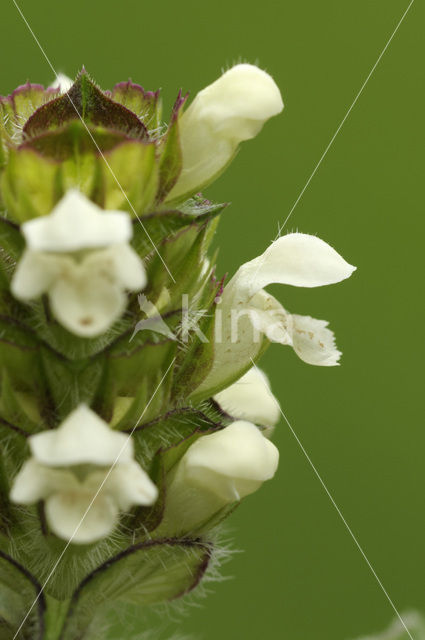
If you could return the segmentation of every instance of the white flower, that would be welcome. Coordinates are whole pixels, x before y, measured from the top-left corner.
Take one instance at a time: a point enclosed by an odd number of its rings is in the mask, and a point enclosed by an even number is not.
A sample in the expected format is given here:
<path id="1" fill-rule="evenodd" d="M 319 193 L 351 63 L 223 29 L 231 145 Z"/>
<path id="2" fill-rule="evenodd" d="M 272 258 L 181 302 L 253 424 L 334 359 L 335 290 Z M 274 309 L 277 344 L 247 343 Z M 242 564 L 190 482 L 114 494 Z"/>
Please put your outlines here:
<path id="1" fill-rule="evenodd" d="M 315 287 L 335 283 L 348 278 L 356 268 L 347 263 L 336 251 L 325 242 L 314 236 L 294 232 L 279 238 L 259 257 L 241 266 L 224 290 L 216 315 L 221 339 L 215 342 L 214 364 L 211 371 L 196 392 L 214 391 L 223 387 L 223 380 L 234 381 L 262 351 L 264 335 L 271 341 L 292 346 L 299 357 L 310 365 L 335 366 L 341 354 L 336 348 L 333 334 L 327 327 L 327 322 L 306 316 L 290 315 L 278 301 L 263 289 L 268 284 L 277 283 L 303 287 Z"/>
<path id="2" fill-rule="evenodd" d="M 269 380 L 264 372 L 257 367 L 252 367 L 237 381 L 214 396 L 214 400 L 217 402 L 221 409 L 235 419 L 245 420 L 260 425 L 270 427 L 266 434 L 269 435 L 271 428 L 275 426 L 279 420 L 280 416 L 280 408 L 277 400 L 271 391 Z"/>
<path id="3" fill-rule="evenodd" d="M 215 433 L 200 437 L 188 450 L 180 462 L 180 468 L 186 483 L 209 492 L 226 502 L 237 501 L 254 492 L 261 486 L 263 482 L 272 478 L 277 470 L 279 455 L 278 451 L 274 444 L 263 436 L 258 428 L 249 422 L 240 420 Z"/>
<path id="4" fill-rule="evenodd" d="M 151 505 L 156 499 L 159 492 L 148 476 L 134 460 L 133 444 L 126 434 L 115 432 L 87 406 L 81 405 L 68 416 L 58 429 L 37 434 L 28 439 L 32 456 L 23 466 L 14 481 L 10 496 L 12 501 L 19 504 L 31 504 L 44 499 L 46 518 L 53 532 L 61 538 L 78 543 L 91 543 L 111 533 L 117 523 L 119 511 L 128 511 L 132 505 Z"/>
<path id="5" fill-rule="evenodd" d="M 235 422 L 221 430 L 211 434 L 202 436 L 188 449 L 172 472 L 167 489 L 167 499 L 163 523 L 164 531 L 174 534 L 186 533 L 195 530 L 208 522 L 225 507 L 258 490 L 263 482 L 272 478 L 277 470 L 279 454 L 274 444 L 262 435 L 259 429 L 252 423 L 240 420 Z"/>
<path id="6" fill-rule="evenodd" d="M 56 89 L 58 88 L 61 93 L 65 93 L 71 88 L 74 83 L 72 79 L 62 73 L 58 73 L 53 83 L 49 87 L 49 89 Z"/>
<path id="7" fill-rule="evenodd" d="M 21 229 L 26 241 L 27 247 L 18 265 L 12 281 L 11 288 L 13 295 L 21 300 L 30 300 L 44 293 L 48 294 L 52 311 L 61 324 L 74 334 L 85 337 L 95 336 L 105 331 L 123 312 L 127 303 L 126 290 L 138 291 L 146 285 L 146 275 L 142 262 L 128 243 L 132 235 L 130 215 L 122 211 L 104 211 L 76 190 L 70 190 L 56 206 L 50 215 L 31 220 L 23 224 Z"/>
<path id="8" fill-rule="evenodd" d="M 247 64 L 238 64 L 227 71 L 220 78 L 197 94 L 192 103 L 181 118 L 179 131 L 183 157 L 183 168 L 178 181 L 168 197 L 172 199 L 189 194 L 207 185 L 224 169 L 234 156 L 240 143 L 256 136 L 268 119 L 282 111 L 283 103 L 279 89 L 269 74 L 253 65 Z"/>

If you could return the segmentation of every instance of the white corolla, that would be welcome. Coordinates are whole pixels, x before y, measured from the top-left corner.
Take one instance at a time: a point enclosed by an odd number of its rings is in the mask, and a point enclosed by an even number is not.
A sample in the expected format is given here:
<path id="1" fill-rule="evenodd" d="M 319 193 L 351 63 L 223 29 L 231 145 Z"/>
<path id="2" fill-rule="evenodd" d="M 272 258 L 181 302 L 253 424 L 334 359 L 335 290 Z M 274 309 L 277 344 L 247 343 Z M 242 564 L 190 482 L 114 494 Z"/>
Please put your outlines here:
<path id="1" fill-rule="evenodd" d="M 140 291 L 146 284 L 146 274 L 142 261 L 129 244 L 132 234 L 131 217 L 124 211 L 104 211 L 76 190 L 70 190 L 56 206 L 51 214 L 25 222 L 21 228 L 26 241 L 26 248 L 14 274 L 11 286 L 12 294 L 24 302 L 47 293 L 53 314 L 61 324 L 71 332 L 82 337 L 92 337 L 103 333 L 124 312 L 127 302 L 127 291 Z"/>
<path id="2" fill-rule="evenodd" d="M 44 500 L 46 518 L 51 529 L 60 538 L 81 544 L 94 542 L 111 533 L 118 521 L 120 511 L 127 511 L 134 505 L 152 505 L 158 496 L 157 489 L 148 476 L 134 459 L 132 440 L 125 434 L 113 431 L 101 418 L 85 405 L 79 405 L 57 429 L 43 432 L 29 437 L 29 444 L 32 457 L 26 461 L 14 480 L 10 495 L 12 502 L 28 505 Z"/>
<path id="3" fill-rule="evenodd" d="M 181 117 L 179 124 L 180 141 L 182 149 L 183 167 L 178 182 L 170 193 L 168 199 L 181 198 L 203 188 L 217 177 L 226 167 L 235 155 L 241 142 L 255 137 L 260 131 L 266 121 L 281 112 L 284 106 L 279 89 L 270 75 L 256 66 L 249 64 L 238 64 L 229 69 L 221 77 L 198 93 L 191 104 Z"/>
<path id="4" fill-rule="evenodd" d="M 262 351 L 265 337 L 272 342 L 290 345 L 301 359 L 310 364 L 324 366 L 333 366 L 338 364 L 341 353 L 336 346 L 333 332 L 327 328 L 327 321 L 289 313 L 275 298 L 264 290 L 265 286 L 275 283 L 311 288 L 336 283 L 349 277 L 356 268 L 349 264 L 328 244 L 315 236 L 299 233 L 293 233 L 281 237 L 272 243 L 262 255 L 242 265 L 224 289 L 217 306 L 216 317 L 216 337 L 214 345 L 214 360 L 212 369 L 196 393 L 209 392 L 214 393 L 223 387 L 223 381 L 234 382 L 255 360 Z"/>

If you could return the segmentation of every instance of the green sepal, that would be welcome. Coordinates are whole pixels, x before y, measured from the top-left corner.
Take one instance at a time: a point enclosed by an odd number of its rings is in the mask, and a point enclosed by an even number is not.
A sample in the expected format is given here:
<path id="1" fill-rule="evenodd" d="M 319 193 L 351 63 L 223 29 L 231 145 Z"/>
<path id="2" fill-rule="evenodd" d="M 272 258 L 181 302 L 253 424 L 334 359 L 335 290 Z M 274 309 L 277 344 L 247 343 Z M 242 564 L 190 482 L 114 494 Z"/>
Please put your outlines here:
<path id="1" fill-rule="evenodd" d="M 180 597 L 196 587 L 207 569 L 212 553 L 211 545 L 199 540 L 183 539 L 160 539 L 134 545 L 106 562 L 90 574 L 80 585 L 73 595 L 68 614 L 60 640 L 74 640 L 78 637 L 82 640 L 96 637 L 96 627 L 103 615 L 106 615 L 111 601 L 118 604 L 129 605 L 140 608 Z"/>
<path id="2" fill-rule="evenodd" d="M 116 84 L 110 93 L 112 100 L 121 104 L 137 115 L 147 128 L 149 132 L 155 134 L 161 122 L 161 110 L 160 91 L 153 92 L 144 90 L 142 86 L 132 83 L 130 79 L 128 82 L 123 82 Z"/>
<path id="3" fill-rule="evenodd" d="M 27 391 L 30 393 L 36 390 L 39 394 L 44 384 L 40 378 L 40 372 L 39 349 L 31 334 L 28 335 L 24 333 L 24 329 L 20 329 L 15 326 L 7 326 L 8 319 L 0 315 L 0 330 L 1 334 L 0 343 L 0 355 L 1 369 L 7 371 L 14 387 L 22 391 Z"/>
<path id="4" fill-rule="evenodd" d="M 216 374 L 212 380 L 204 379 L 202 383 L 190 393 L 189 400 L 195 404 L 203 401 L 213 396 L 234 383 L 242 377 L 253 365 L 257 363 L 270 345 L 271 343 L 264 334 L 261 340 L 258 344 L 258 349 L 252 356 L 252 361 L 249 357 L 237 367 L 233 367 L 230 373 L 220 371 L 220 375 Z"/>
<path id="5" fill-rule="evenodd" d="M 79 337 L 69 331 L 60 324 L 52 314 L 49 303 L 48 296 L 44 295 L 40 300 L 36 300 L 25 306 L 27 312 L 26 325 L 37 327 L 37 337 L 39 341 L 45 343 L 52 351 L 69 360 L 81 360 L 98 356 L 112 346 L 119 337 L 131 334 L 136 321 L 129 309 L 126 314 L 115 322 L 106 332 L 95 337 Z"/>
<path id="6" fill-rule="evenodd" d="M 7 370 L 3 370 L 1 376 L 0 407 L 0 419 L 6 420 L 14 429 L 27 435 L 43 430 L 46 426 L 45 421 L 40 414 L 39 405 L 40 395 L 35 395 L 15 390 L 12 384 Z"/>
<path id="7" fill-rule="evenodd" d="M 162 202 L 170 191 L 177 181 L 182 169 L 182 152 L 180 143 L 178 123 L 180 111 L 186 101 L 187 96 L 182 97 L 181 91 L 173 108 L 170 124 L 166 133 L 160 142 L 160 175 L 159 188 L 157 196 L 157 201 Z"/>
<path id="8" fill-rule="evenodd" d="M 79 144 L 74 145 L 72 154 L 61 162 L 59 170 L 59 181 L 61 193 L 65 194 L 71 188 L 77 189 L 99 205 L 102 205 L 103 197 L 102 172 L 101 160 L 95 151 L 92 141 L 88 150 L 83 150 Z M 79 133 L 84 137 L 86 132 L 81 129 L 81 122 L 75 122 L 69 127 L 74 129 L 75 133 Z"/>
<path id="9" fill-rule="evenodd" d="M 16 261 L 21 255 L 25 246 L 25 242 L 21 233 L 18 225 L 7 218 L 3 216 L 0 216 L 0 246 Z"/>
<path id="10" fill-rule="evenodd" d="M 16 125 L 20 128 L 22 128 L 24 124 L 36 110 L 57 95 L 53 90 L 45 89 L 42 85 L 27 83 L 14 90 L 10 97 L 11 104 L 14 112 Z"/>
<path id="11" fill-rule="evenodd" d="M 24 142 L 18 149 L 31 149 L 45 157 L 56 161 L 61 162 L 80 154 L 92 153 L 96 155 L 100 152 L 105 153 L 109 151 L 124 141 L 132 139 L 121 131 L 109 130 L 104 127 L 84 123 L 77 119 L 68 122 L 52 131 L 44 132 Z"/>
<path id="12" fill-rule="evenodd" d="M 60 197 L 57 187 L 58 164 L 44 158 L 34 151 L 29 149 L 10 151 L 8 163 L 1 177 L 1 187 L 4 203 L 12 219 L 20 223 L 33 218 L 49 214 Z"/>
<path id="13" fill-rule="evenodd" d="M 9 639 L 14 638 L 17 632 L 16 640 L 45 640 L 44 630 L 45 626 L 45 616 L 46 602 L 39 583 L 30 572 L 0 549 L 0 638 Z M 26 614 L 32 605 L 34 605 L 27 619 L 18 634 L 19 628 Z"/>
<path id="14" fill-rule="evenodd" d="M 182 231 L 196 223 L 197 227 L 193 233 L 193 238 L 197 235 L 197 230 L 207 223 L 218 217 L 223 210 L 227 207 L 227 203 L 217 204 L 206 203 L 202 198 L 194 198 L 181 209 L 164 209 L 145 213 L 141 221 L 137 220 L 133 221 L 133 237 L 132 244 L 140 256 L 144 257 L 154 251 L 153 245 L 157 246 L 166 239 L 166 243 L 180 242 L 177 237 L 173 238 L 177 232 Z M 181 254 L 180 261 L 184 261 Z"/>
<path id="15" fill-rule="evenodd" d="M 104 155 L 107 162 L 101 161 L 104 194 L 103 205 L 105 209 L 116 209 L 128 211 L 132 216 L 143 214 L 154 202 L 158 187 L 158 165 L 156 157 L 156 147 L 154 143 L 147 143 L 131 141 L 121 143 L 117 148 Z"/>
<path id="16" fill-rule="evenodd" d="M 193 308 L 194 296 L 199 297 L 200 291 L 199 287 L 200 279 L 200 274 L 206 254 L 205 247 L 210 225 L 214 225 L 215 220 L 206 222 L 194 223 L 181 229 L 171 237 L 165 239 L 157 246 L 158 252 L 153 252 L 150 260 L 147 265 L 148 281 L 148 286 L 146 290 L 146 296 L 150 299 L 155 298 L 165 286 L 170 289 L 170 299 L 169 308 L 174 310 L 182 308 L 182 295 L 187 294 Z M 169 270 L 172 274 L 175 282 L 170 284 Z M 168 266 L 168 272 L 163 264 Z"/>
<path id="17" fill-rule="evenodd" d="M 131 335 L 126 335 L 118 340 L 113 347 L 106 352 L 105 373 L 95 405 L 97 411 L 109 422 L 112 418 L 115 399 L 123 396 L 135 399 L 120 423 L 120 427 L 124 428 L 128 425 L 133 427 L 138 418 L 142 424 L 160 413 L 163 408 L 167 406 L 172 377 L 172 365 L 176 348 L 176 344 L 173 340 L 167 339 L 148 341 L 144 332 L 140 332 L 130 341 Z M 171 367 L 165 379 L 161 381 L 169 367 Z"/>
<path id="18" fill-rule="evenodd" d="M 27 83 L 14 90 L 12 94 L 6 97 L 0 97 L 0 136 L 3 155 L 7 156 L 8 147 L 15 147 L 21 142 L 23 135 L 23 126 L 33 112 L 48 101 L 55 97 L 56 93 L 50 89 L 45 90 L 42 85 Z"/>
<path id="19" fill-rule="evenodd" d="M 161 461 L 161 465 L 165 474 L 169 474 L 173 468 L 180 460 L 192 444 L 200 437 L 222 429 L 231 423 L 231 418 L 225 416 L 216 410 L 213 405 L 204 403 L 200 408 L 186 407 L 174 411 L 167 419 L 174 428 L 178 437 L 174 436 L 174 442 L 166 446 L 163 445 L 158 449 L 157 456 Z"/>
<path id="20" fill-rule="evenodd" d="M 80 118 L 86 123 L 122 132 L 134 138 L 142 138 L 147 137 L 146 128 L 137 116 L 124 106 L 115 102 L 104 94 L 90 78 L 84 69 L 77 77 L 76 81 L 67 93 L 42 106 L 29 118 L 24 127 L 24 135 L 30 138 L 43 132 L 53 130 L 68 121 Z"/>
<path id="21" fill-rule="evenodd" d="M 7 160 L 9 148 L 13 143 L 12 142 L 14 130 L 14 113 L 10 98 L 0 96 L 0 170 L 3 168 Z M 1 199 L 1 193 L 0 195 L 0 201 Z"/>
<path id="22" fill-rule="evenodd" d="M 162 415 L 158 416 L 150 421 L 146 421 L 137 426 L 132 432 L 136 451 L 145 466 L 150 465 L 152 460 L 155 459 L 155 465 L 159 461 L 164 473 L 168 473 L 172 467 L 183 455 L 192 437 L 203 434 L 222 428 L 226 425 L 225 419 L 213 412 L 208 408 L 204 411 L 190 406 L 173 408 Z M 152 468 L 148 470 L 156 479 L 156 473 L 160 474 L 158 466 L 156 471 Z"/>
<path id="23" fill-rule="evenodd" d="M 176 398 L 177 402 L 181 402 L 188 397 L 192 389 L 196 389 L 207 376 L 212 366 L 214 350 L 213 339 L 215 320 L 213 313 L 206 313 L 204 317 L 197 323 L 200 330 L 208 342 L 204 342 L 195 332 L 192 333 L 191 338 L 185 350 L 180 350 L 176 363 L 176 367 L 178 374 L 175 379 L 172 391 L 173 398 Z"/>
<path id="24" fill-rule="evenodd" d="M 4 142 L 11 144 L 14 136 L 16 132 L 15 113 L 13 108 L 13 104 L 10 96 L 6 97 L 0 96 L 0 135 Z"/>
<path id="25" fill-rule="evenodd" d="M 47 594 L 45 594 L 47 606 L 45 617 L 45 634 L 42 640 L 60 640 L 61 632 L 64 621 L 66 618 L 69 606 L 69 600 L 58 600 Z"/>
<path id="26" fill-rule="evenodd" d="M 43 371 L 46 379 L 53 410 L 57 423 L 61 422 L 73 410 L 81 403 L 91 405 L 98 391 L 104 373 L 105 357 L 100 357 L 91 359 L 69 360 L 58 355 L 42 345 L 41 351 Z"/>

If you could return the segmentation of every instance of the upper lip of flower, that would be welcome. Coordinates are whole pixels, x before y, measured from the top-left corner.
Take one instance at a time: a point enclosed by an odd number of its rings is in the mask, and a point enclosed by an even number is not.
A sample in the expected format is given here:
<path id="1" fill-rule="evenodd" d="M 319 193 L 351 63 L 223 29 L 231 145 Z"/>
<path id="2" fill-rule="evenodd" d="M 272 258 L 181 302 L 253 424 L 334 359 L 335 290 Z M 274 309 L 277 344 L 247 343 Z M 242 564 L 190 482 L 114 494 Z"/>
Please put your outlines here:
<path id="1" fill-rule="evenodd" d="M 128 242 L 132 236 L 132 227 L 130 217 L 125 211 L 104 211 L 86 198 L 77 190 L 71 188 L 48 216 L 37 218 L 22 224 L 22 231 L 29 249 L 45 252 L 72 252 L 84 249 L 99 248 Z"/>

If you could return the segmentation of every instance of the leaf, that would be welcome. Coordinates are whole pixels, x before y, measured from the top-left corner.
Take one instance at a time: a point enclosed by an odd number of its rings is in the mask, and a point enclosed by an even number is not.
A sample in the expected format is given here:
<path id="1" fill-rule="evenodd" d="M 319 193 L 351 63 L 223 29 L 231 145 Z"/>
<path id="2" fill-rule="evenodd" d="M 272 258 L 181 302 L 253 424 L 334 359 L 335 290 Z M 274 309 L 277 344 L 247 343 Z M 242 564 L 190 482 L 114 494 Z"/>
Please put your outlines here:
<path id="1" fill-rule="evenodd" d="M 110 602 L 135 605 L 139 607 L 148 606 L 178 598 L 196 587 L 207 569 L 212 553 L 211 546 L 199 540 L 181 539 L 158 539 L 132 546 L 106 562 L 90 574 L 82 582 L 73 595 L 69 611 L 60 640 L 74 640 L 78 638 L 92 638 L 91 634 L 96 627 L 96 613 L 100 617 L 110 606 Z"/>
<path id="2" fill-rule="evenodd" d="M 32 137 L 44 131 L 49 131 L 63 125 L 67 121 L 81 118 L 87 123 L 122 132 L 134 138 L 147 138 L 146 128 L 136 115 L 122 105 L 115 102 L 104 94 L 94 83 L 83 68 L 70 90 L 65 94 L 40 107 L 29 119 L 24 127 L 24 133 L 26 137 Z"/>
<path id="3" fill-rule="evenodd" d="M 31 640 L 42 640 L 44 636 L 44 621 L 46 605 L 44 595 L 41 591 L 41 586 L 35 578 L 22 566 L 4 552 L 0 550 L 0 617 L 2 622 L 0 628 L 0 637 L 11 638 L 16 634 L 20 625 L 29 609 L 33 604 L 36 597 L 39 596 L 29 616 L 16 640 L 23 640 L 31 636 Z M 11 635 L 1 635 L 6 628 Z"/>

